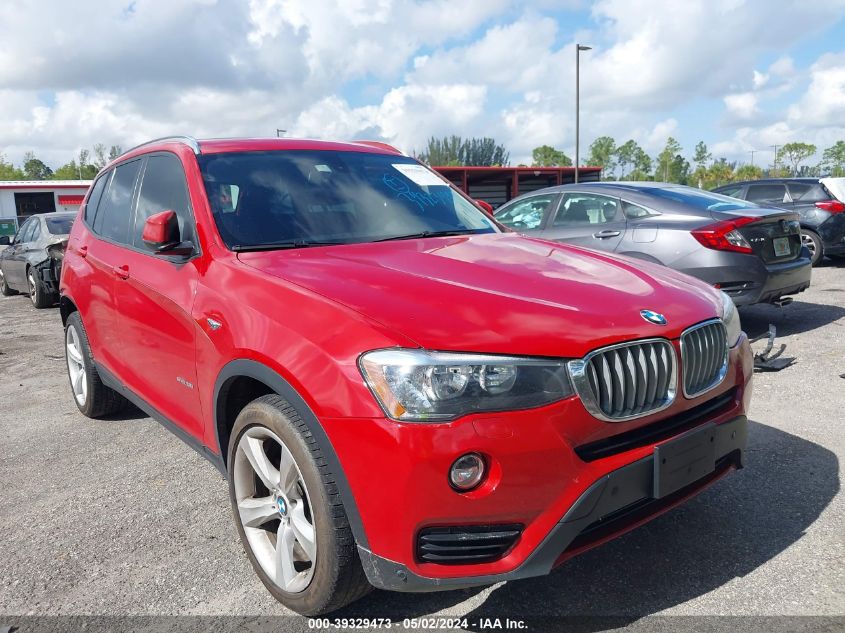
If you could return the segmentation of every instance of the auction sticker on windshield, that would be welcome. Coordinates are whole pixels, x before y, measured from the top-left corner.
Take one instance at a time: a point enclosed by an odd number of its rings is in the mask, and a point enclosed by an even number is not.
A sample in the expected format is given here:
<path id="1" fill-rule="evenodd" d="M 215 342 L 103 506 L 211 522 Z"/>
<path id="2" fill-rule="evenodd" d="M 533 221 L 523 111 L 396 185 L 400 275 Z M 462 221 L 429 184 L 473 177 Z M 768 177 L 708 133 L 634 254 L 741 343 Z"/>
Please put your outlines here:
<path id="1" fill-rule="evenodd" d="M 394 168 L 419 186 L 445 186 L 446 184 L 442 179 L 432 172 L 421 165 L 415 164 L 392 164 Z"/>

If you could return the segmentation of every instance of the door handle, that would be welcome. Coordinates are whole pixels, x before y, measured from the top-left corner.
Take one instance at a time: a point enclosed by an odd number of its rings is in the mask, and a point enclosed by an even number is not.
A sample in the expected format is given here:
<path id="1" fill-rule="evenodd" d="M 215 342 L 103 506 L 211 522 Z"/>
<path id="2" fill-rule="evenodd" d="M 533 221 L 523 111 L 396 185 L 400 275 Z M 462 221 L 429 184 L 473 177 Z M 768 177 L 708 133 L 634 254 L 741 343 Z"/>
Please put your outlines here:
<path id="1" fill-rule="evenodd" d="M 593 238 L 601 239 L 619 236 L 621 233 L 621 231 L 615 230 L 603 230 L 593 234 Z"/>
<path id="2" fill-rule="evenodd" d="M 84 258 L 87 256 L 88 252 L 88 247 L 87 245 L 83 245 L 78 248 L 78 252 L 81 257 Z"/>
<path id="3" fill-rule="evenodd" d="M 112 270 L 115 275 L 116 276 L 121 279 L 128 279 L 130 275 L 129 271 L 129 267 L 126 265 L 122 265 L 120 266 L 114 266 Z"/>

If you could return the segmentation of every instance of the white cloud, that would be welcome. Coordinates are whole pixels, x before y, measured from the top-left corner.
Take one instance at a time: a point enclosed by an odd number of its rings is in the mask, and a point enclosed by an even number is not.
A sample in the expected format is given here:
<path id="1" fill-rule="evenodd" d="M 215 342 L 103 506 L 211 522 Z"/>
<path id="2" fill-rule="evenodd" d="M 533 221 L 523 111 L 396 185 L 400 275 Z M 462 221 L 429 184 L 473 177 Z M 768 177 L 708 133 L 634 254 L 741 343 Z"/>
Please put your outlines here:
<path id="1" fill-rule="evenodd" d="M 723 99 L 729 115 L 740 120 L 747 120 L 752 119 L 759 113 L 758 104 L 758 96 L 752 92 L 741 93 L 726 95 Z"/>

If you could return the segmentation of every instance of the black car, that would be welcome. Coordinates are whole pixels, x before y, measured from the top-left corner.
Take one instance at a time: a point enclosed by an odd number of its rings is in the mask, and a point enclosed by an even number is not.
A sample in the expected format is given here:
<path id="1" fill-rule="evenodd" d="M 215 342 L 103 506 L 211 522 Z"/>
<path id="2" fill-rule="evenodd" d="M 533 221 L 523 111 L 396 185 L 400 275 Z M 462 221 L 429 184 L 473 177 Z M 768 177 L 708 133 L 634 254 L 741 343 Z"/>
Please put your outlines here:
<path id="1" fill-rule="evenodd" d="M 558 186 L 535 191 L 513 199 L 496 210 L 495 219 L 514 230 L 544 239 L 569 243 L 661 264 L 705 281 L 729 294 L 737 306 L 759 303 L 777 303 L 782 305 L 791 301 L 787 296 L 801 292 L 811 284 L 810 252 L 802 246 L 797 213 L 764 207 L 711 192 L 674 184 L 647 182 L 595 182 Z"/>
<path id="2" fill-rule="evenodd" d="M 57 302 L 61 266 L 69 233 L 75 217 L 74 213 L 53 212 L 30 216 L 20 227 L 12 240 L 5 236 L 0 237 L 0 246 L 7 245 L 0 253 L 0 291 L 5 297 L 22 291 L 28 294 L 36 308 L 49 307 Z"/>
<path id="3" fill-rule="evenodd" d="M 845 178 L 782 178 L 737 182 L 714 189 L 715 192 L 767 206 L 773 206 L 793 210 L 799 214 L 802 231 L 802 240 L 812 254 L 812 264 L 817 265 L 826 256 L 833 258 L 845 258 Z"/>

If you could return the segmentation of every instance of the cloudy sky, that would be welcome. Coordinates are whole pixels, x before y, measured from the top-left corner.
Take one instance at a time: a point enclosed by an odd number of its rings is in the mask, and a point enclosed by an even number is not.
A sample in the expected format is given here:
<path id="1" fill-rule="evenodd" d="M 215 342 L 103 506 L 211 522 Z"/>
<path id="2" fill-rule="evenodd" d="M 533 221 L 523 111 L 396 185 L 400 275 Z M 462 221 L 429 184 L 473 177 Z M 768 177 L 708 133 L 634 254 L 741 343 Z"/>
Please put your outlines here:
<path id="1" fill-rule="evenodd" d="M 771 145 L 800 139 L 824 147 L 845 138 L 845 0 L 556 0 L 514 1 L 504 0 L 141 0 L 123 1 L 5 0 L 0 8 L 0 153 L 16 162 L 30 149 L 55 167 L 97 142 L 128 147 L 149 138 L 177 133 L 198 136 L 271 136 L 282 127 L 292 136 L 384 139 L 409 152 L 423 147 L 429 135 L 492 136 L 509 148 L 513 163 L 529 161 L 532 147 L 547 143 L 574 153 L 574 42 L 595 47 L 582 55 L 582 155 L 594 137 L 607 134 L 621 142 L 632 137 L 655 155 L 669 134 L 678 138 L 689 156 L 696 142 L 703 139 L 720 156 L 747 162 L 753 148 L 757 165 L 772 161 Z"/>

